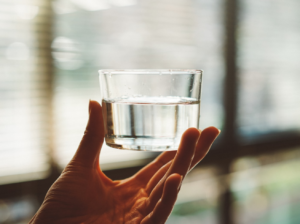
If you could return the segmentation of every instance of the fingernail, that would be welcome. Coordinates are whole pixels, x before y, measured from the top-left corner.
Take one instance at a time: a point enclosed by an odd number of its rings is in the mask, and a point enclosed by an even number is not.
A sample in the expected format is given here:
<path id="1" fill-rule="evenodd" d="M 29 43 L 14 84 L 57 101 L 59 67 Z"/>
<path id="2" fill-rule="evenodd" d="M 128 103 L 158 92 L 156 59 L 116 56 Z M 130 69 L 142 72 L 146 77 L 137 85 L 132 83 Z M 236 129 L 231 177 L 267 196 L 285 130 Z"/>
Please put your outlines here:
<path id="1" fill-rule="evenodd" d="M 183 178 L 182 174 L 180 177 L 180 183 L 178 187 L 178 192 L 181 188 Z"/>
<path id="2" fill-rule="evenodd" d="M 91 112 L 91 99 L 89 99 L 89 115 Z"/>
<path id="3" fill-rule="evenodd" d="M 202 131 L 203 130 L 199 129 L 198 130 L 201 136 Z"/>
<path id="4" fill-rule="evenodd" d="M 219 132 L 220 134 L 221 132 L 220 128 L 219 130 L 218 128 Z"/>

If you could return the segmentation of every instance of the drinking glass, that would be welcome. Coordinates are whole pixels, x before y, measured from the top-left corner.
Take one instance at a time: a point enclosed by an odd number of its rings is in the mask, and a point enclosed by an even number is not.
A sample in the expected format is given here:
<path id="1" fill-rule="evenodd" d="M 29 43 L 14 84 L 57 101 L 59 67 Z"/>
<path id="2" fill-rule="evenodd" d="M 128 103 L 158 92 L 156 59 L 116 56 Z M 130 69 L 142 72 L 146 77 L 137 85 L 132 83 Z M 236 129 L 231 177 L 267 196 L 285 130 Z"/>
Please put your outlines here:
<path id="1" fill-rule="evenodd" d="M 183 70 L 163 69 L 160 70 L 147 69 L 143 70 L 99 70 L 99 76 L 103 114 L 105 130 L 105 140 L 107 145 L 114 148 L 123 149 L 149 151 L 158 151 L 177 150 L 183 132 L 188 128 L 192 127 L 199 128 L 201 87 L 202 71 L 190 69 Z"/>

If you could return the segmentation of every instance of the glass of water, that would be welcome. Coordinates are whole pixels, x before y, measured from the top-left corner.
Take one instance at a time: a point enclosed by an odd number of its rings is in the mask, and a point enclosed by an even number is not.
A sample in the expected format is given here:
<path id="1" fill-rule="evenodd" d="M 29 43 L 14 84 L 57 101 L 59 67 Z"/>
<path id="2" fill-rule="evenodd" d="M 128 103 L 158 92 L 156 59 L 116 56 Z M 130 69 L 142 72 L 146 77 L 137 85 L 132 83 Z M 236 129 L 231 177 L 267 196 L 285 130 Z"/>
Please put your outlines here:
<path id="1" fill-rule="evenodd" d="M 158 151 L 177 150 L 182 135 L 185 130 L 191 127 L 199 128 L 201 87 L 202 75 L 202 70 L 173 70 L 165 69 L 157 70 L 148 69 L 144 70 L 100 70 L 99 75 L 105 131 L 105 140 L 107 145 L 113 148 L 148 151 Z"/>

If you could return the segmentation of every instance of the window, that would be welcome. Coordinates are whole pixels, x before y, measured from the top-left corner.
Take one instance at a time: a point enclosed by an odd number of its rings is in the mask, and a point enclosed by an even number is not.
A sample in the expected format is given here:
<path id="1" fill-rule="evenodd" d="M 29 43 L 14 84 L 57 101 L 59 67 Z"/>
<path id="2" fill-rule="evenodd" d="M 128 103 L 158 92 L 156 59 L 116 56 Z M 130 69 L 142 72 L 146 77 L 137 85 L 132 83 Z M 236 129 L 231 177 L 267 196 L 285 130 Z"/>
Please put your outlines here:
<path id="1" fill-rule="evenodd" d="M 222 34 L 223 30 L 220 16 L 221 0 L 207 1 L 186 1 L 180 0 L 172 1 L 168 0 L 158 1 L 121 1 L 111 1 L 104 3 L 106 1 L 96 1 L 98 5 L 90 5 L 92 1 L 73 1 L 62 0 L 54 2 L 54 38 L 52 45 L 55 68 L 55 83 L 54 96 L 55 118 L 55 159 L 63 168 L 73 155 L 80 141 L 87 119 L 87 107 L 89 99 L 100 99 L 100 94 L 97 71 L 100 69 L 115 68 L 197 68 L 204 69 L 202 98 L 201 107 L 201 126 L 215 125 L 221 128 L 223 122 L 222 97 L 223 62 L 221 53 L 222 47 Z M 142 159 L 153 156 L 153 153 L 146 153 L 115 150 L 104 146 L 101 156 L 103 168 L 116 168 L 133 165 L 133 161 L 144 164 Z"/>
<path id="2" fill-rule="evenodd" d="M 299 177 L 297 173 L 300 148 L 300 100 L 299 96 L 300 76 L 300 35 L 299 22 L 300 2 L 296 0 L 260 1 L 256 0 L 21 0 L 0 0 L 0 223 L 14 223 L 27 222 L 44 197 L 45 193 L 75 152 L 84 132 L 88 117 L 88 99 L 99 100 L 100 94 L 97 71 L 101 69 L 157 68 L 204 69 L 201 108 L 201 128 L 214 125 L 223 131 L 207 157 L 189 174 L 168 223 L 222 223 L 226 224 L 269 223 L 299 223 L 297 212 L 299 205 Z M 113 179 L 120 179 L 131 175 L 155 157 L 156 153 L 121 151 L 104 146 L 101 155 L 101 165 L 107 175 Z M 14 209 L 20 205 L 29 207 L 27 211 Z"/>
<path id="3" fill-rule="evenodd" d="M 1 3 L 3 30 L 0 35 L 2 48 L 1 65 L 1 118 L 1 135 L 0 146 L 1 158 L 5 158 L 1 164 L 2 168 L 0 173 L 2 183 L 39 178 L 44 178 L 49 170 L 49 162 L 53 161 L 63 168 L 74 153 L 83 134 L 87 119 L 87 107 L 89 99 L 99 99 L 99 87 L 97 70 L 105 68 L 199 68 L 204 69 L 202 112 L 201 126 L 215 125 L 221 128 L 223 115 L 221 99 L 223 70 L 223 61 L 221 55 L 223 30 L 220 15 L 221 5 L 219 0 L 209 1 L 142 1 L 106 1 L 57 0 L 52 2 L 31 0 L 26 2 L 16 1 L 5 1 Z M 124 151 L 122 156 L 116 157 L 120 152 L 105 146 L 101 157 L 104 170 L 108 169 L 143 164 L 146 158 L 153 157 L 153 153 L 145 153 Z M 54 72 L 52 68 L 51 59 L 53 59 Z"/>
<path id="4" fill-rule="evenodd" d="M 45 54 L 41 53 L 42 47 L 39 35 L 46 35 L 44 28 L 45 24 L 43 18 L 48 7 L 41 1 L 18 1 L 2 0 L 0 3 L 0 72 L 0 156 L 1 160 L 0 165 L 0 184 L 37 178 L 43 178 L 48 175 L 49 167 L 49 133 L 47 121 L 49 119 L 47 112 L 49 100 L 46 96 L 48 94 L 45 82 L 47 79 L 47 66 L 44 62 L 48 60 Z"/>
<path id="5" fill-rule="evenodd" d="M 233 207 L 235 222 L 243 224 L 250 223 L 264 223 L 264 224 L 280 222 L 285 223 L 299 223 L 300 219 L 298 214 L 300 203 L 299 186 L 300 188 L 300 177 L 299 173 L 294 171 L 299 170 L 299 160 L 300 152 L 299 148 L 293 148 L 284 153 L 266 154 L 255 157 L 249 157 L 241 158 L 234 162 L 232 166 L 232 180 L 231 187 L 234 197 L 234 202 Z"/>
<path id="6" fill-rule="evenodd" d="M 213 167 L 206 167 L 202 168 L 196 168 L 189 173 L 185 180 L 183 184 L 173 211 L 167 223 L 173 224 L 194 223 L 202 223 L 217 224 L 218 222 L 219 198 L 221 194 L 221 188 L 222 190 L 220 179 L 218 179 L 218 170 Z"/>
<path id="7" fill-rule="evenodd" d="M 271 1 L 254 1 L 246 0 L 241 2 L 241 9 L 239 25 L 238 42 L 238 55 L 239 79 L 240 83 L 239 90 L 239 99 L 238 122 L 240 134 L 244 137 L 286 131 L 300 131 L 300 103 L 299 92 L 300 78 L 299 74 L 300 70 L 299 62 L 300 54 L 300 34 L 298 13 L 299 1 L 295 0 L 281 1 L 282 0 Z"/>

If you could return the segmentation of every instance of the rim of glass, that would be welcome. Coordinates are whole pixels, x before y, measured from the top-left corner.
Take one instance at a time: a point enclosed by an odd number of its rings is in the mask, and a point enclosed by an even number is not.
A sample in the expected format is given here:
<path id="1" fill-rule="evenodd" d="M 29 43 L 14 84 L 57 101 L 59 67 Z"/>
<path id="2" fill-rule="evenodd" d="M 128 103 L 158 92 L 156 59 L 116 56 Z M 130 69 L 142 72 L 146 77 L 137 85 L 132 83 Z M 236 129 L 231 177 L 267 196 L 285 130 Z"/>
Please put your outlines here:
<path id="1" fill-rule="evenodd" d="M 203 70 L 197 69 L 105 69 L 101 70 L 98 70 L 99 74 L 119 74 L 138 73 L 146 73 L 144 74 L 151 73 L 156 73 L 160 74 L 161 73 L 170 74 L 174 73 L 187 74 L 202 74 L 203 72 Z"/>

